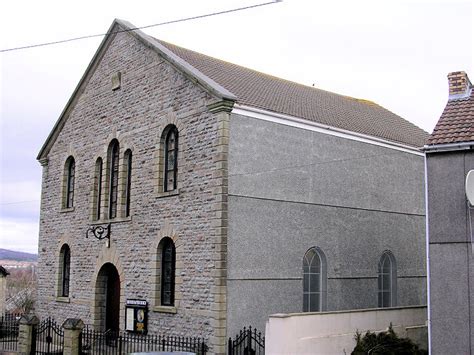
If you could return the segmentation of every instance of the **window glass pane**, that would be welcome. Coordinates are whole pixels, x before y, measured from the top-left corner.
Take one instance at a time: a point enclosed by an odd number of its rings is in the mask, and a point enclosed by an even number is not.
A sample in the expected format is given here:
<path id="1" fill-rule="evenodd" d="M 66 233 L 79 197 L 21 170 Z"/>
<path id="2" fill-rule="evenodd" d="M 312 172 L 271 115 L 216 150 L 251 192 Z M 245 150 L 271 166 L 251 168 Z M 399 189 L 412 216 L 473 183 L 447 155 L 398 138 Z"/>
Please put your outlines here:
<path id="1" fill-rule="evenodd" d="M 391 267 L 391 263 L 390 258 L 386 255 L 384 255 L 383 270 L 384 273 L 386 273 L 390 272 Z"/>
<path id="2" fill-rule="evenodd" d="M 126 197 L 126 201 L 125 212 L 126 217 L 130 216 L 130 202 L 131 188 L 132 168 L 132 154 L 129 150 L 126 154 L 127 168 L 127 172 L 126 189 L 125 193 Z"/>
<path id="3" fill-rule="evenodd" d="M 68 247 L 67 246 L 63 248 L 62 257 L 63 268 L 62 272 L 63 276 L 62 283 L 62 296 L 64 297 L 68 297 L 69 295 L 69 291 L 70 269 L 70 252 Z"/>
<path id="4" fill-rule="evenodd" d="M 389 291 L 391 287 L 391 279 L 389 274 L 383 274 L 383 279 L 382 286 L 384 291 Z"/>
<path id="5" fill-rule="evenodd" d="M 312 295 L 311 293 L 310 304 L 310 311 L 320 311 L 320 294 L 318 293 L 313 293 Z"/>
<path id="6" fill-rule="evenodd" d="M 116 141 L 112 143 L 110 160 L 110 189 L 109 194 L 110 192 L 109 201 L 109 218 L 115 218 L 117 213 L 117 208 L 118 186 L 118 180 L 119 158 L 119 146 Z"/>
<path id="7" fill-rule="evenodd" d="M 390 305 L 390 292 L 383 292 L 383 307 L 389 307 Z"/>
<path id="8" fill-rule="evenodd" d="M 75 163 L 73 158 L 70 158 L 68 163 L 67 170 L 67 190 L 66 203 L 66 207 L 69 208 L 73 207 L 74 186 L 75 180 Z"/>
<path id="9" fill-rule="evenodd" d="M 320 274 L 310 274 L 310 286 L 311 292 L 319 292 L 321 291 L 320 286 L 321 288 L 320 281 Z"/>
<path id="10" fill-rule="evenodd" d="M 310 291 L 309 286 L 309 281 L 310 277 L 309 274 L 305 273 L 303 275 L 303 292 L 308 292 Z"/>
<path id="11" fill-rule="evenodd" d="M 96 163 L 96 212 L 96 216 L 95 216 L 97 220 L 100 219 L 101 215 L 101 211 L 102 185 L 102 170 L 103 166 L 102 159 L 100 158 L 99 157 Z"/>
<path id="12" fill-rule="evenodd" d="M 308 304 L 309 299 L 307 294 L 304 294 L 303 299 L 303 310 L 304 312 L 308 312 L 309 310 L 309 302 Z"/>
<path id="13" fill-rule="evenodd" d="M 163 305 L 173 305 L 174 301 L 174 297 L 175 257 L 175 251 L 174 246 L 171 240 L 166 240 L 164 243 L 162 253 L 162 269 L 161 290 L 161 294 L 162 298 L 161 301 Z"/>
<path id="14" fill-rule="evenodd" d="M 174 150 L 169 150 L 168 153 L 168 169 L 169 171 L 173 171 L 174 169 L 174 163 L 175 165 L 174 156 Z"/>
<path id="15" fill-rule="evenodd" d="M 311 264 L 310 271 L 313 273 L 320 273 L 320 270 L 321 268 L 319 256 L 315 255 L 313 259 Z"/>

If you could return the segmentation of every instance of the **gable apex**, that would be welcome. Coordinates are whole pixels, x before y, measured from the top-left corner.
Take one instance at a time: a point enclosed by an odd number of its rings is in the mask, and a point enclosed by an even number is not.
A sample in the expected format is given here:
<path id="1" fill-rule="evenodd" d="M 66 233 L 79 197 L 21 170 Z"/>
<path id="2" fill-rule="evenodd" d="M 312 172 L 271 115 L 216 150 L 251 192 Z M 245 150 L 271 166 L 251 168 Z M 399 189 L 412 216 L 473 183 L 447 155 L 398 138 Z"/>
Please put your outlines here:
<path id="1" fill-rule="evenodd" d="M 173 65 L 179 70 L 188 76 L 193 81 L 198 83 L 214 96 L 220 99 L 233 101 L 238 100 L 236 96 L 228 90 L 201 72 L 167 48 L 154 38 L 146 34 L 125 20 L 115 19 L 113 23 L 117 23 L 132 35 L 146 45 L 157 52 L 162 58 Z"/>
<path id="2" fill-rule="evenodd" d="M 179 57 L 152 37 L 147 35 L 132 24 L 126 21 L 119 19 L 115 19 L 112 23 L 93 57 L 56 122 L 37 156 L 37 160 L 41 161 L 45 159 L 59 134 L 78 98 L 82 93 L 87 83 L 97 67 L 111 42 L 117 34 L 126 32 L 130 35 L 137 39 L 143 44 L 154 51 L 167 62 L 181 72 L 190 80 L 200 86 L 211 95 L 222 101 L 232 102 L 237 100 L 237 97 L 229 91 Z"/>

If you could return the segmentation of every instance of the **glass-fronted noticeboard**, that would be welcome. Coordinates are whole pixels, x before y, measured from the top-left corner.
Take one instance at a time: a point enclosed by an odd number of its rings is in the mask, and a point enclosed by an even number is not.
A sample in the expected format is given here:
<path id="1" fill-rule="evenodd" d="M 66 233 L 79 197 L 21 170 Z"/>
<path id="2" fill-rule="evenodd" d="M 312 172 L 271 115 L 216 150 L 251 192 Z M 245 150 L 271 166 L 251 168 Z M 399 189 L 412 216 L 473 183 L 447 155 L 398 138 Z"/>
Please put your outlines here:
<path id="1" fill-rule="evenodd" d="M 125 329 L 131 332 L 143 334 L 146 334 L 147 330 L 147 323 L 148 305 L 147 301 L 143 300 L 133 299 L 127 299 L 126 302 L 126 318 L 125 316 L 126 325 Z"/>

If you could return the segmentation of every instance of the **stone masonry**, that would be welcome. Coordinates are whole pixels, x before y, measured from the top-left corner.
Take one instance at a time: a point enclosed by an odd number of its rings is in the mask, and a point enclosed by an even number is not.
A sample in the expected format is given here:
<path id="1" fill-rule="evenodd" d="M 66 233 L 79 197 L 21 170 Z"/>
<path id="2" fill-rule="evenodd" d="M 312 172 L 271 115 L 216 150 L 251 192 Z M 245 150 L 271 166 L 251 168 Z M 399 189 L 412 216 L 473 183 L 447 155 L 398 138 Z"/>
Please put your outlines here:
<path id="1" fill-rule="evenodd" d="M 150 306 L 148 330 L 172 335 L 204 337 L 213 352 L 225 353 L 226 301 L 225 295 L 227 212 L 227 159 L 229 108 L 233 103 L 221 103 L 129 32 L 111 35 L 98 54 L 64 114 L 67 118 L 48 151 L 40 160 L 43 170 L 39 249 L 39 289 L 37 311 L 40 318 L 52 315 L 59 323 L 68 318 L 80 318 L 87 324 L 98 324 L 96 282 L 100 268 L 107 262 L 114 264 L 120 276 L 120 328 L 124 327 L 126 298 L 146 299 Z M 95 166 L 98 156 L 107 164 L 107 149 L 112 139 L 117 139 L 120 145 L 119 201 L 124 192 L 124 152 L 130 148 L 133 154 L 131 192 L 131 216 L 124 217 L 123 204 L 119 205 L 117 218 L 108 221 L 103 216 L 97 221 L 92 220 Z M 157 304 L 158 246 L 163 237 L 173 238 L 176 248 L 176 282 L 175 307 L 161 307 Z M 174 124 L 179 130 L 178 189 L 170 193 L 162 193 L 159 184 L 162 132 L 168 124 Z M 70 297 L 59 297 L 60 248 L 67 243 L 71 251 Z M 63 209 L 64 187 L 64 166 L 69 155 L 75 158 L 74 208 Z M 91 224 L 112 222 L 110 246 L 94 238 L 86 238 L 86 230 Z M 103 182 L 102 211 L 106 210 L 106 173 Z M 121 82 L 117 89 L 117 76 Z"/>

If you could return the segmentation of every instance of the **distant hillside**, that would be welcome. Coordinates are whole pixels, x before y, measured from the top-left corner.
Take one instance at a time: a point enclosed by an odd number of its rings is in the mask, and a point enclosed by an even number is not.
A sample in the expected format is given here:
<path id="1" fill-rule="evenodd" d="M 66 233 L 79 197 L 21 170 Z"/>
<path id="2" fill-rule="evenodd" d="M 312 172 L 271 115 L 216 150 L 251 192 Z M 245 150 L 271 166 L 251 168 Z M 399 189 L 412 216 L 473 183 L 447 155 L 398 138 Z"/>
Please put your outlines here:
<path id="1" fill-rule="evenodd" d="M 36 262 L 38 257 L 38 255 L 29 253 L 14 251 L 0 248 L 0 260 L 5 260 L 26 261 L 31 261 Z"/>

